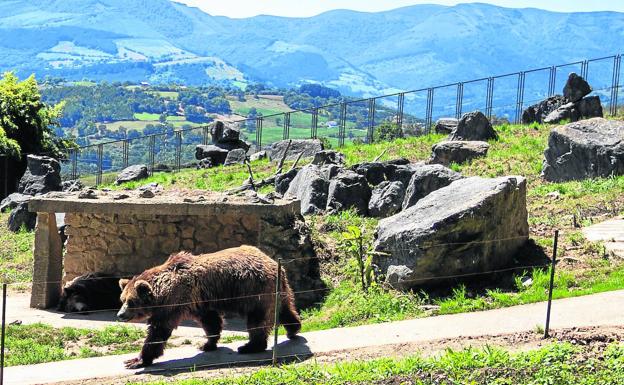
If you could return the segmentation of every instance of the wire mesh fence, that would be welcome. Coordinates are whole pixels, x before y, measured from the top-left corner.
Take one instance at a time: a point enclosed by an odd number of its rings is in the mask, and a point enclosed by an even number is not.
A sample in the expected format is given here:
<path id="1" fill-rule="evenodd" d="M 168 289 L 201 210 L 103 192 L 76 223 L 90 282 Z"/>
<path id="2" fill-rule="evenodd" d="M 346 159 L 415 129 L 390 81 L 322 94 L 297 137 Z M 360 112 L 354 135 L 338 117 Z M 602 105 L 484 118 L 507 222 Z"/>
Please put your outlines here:
<path id="1" fill-rule="evenodd" d="M 400 129 L 407 135 L 421 135 L 429 132 L 437 119 L 447 117 L 459 118 L 466 112 L 479 110 L 489 117 L 503 118 L 513 123 L 520 123 L 524 108 L 562 91 L 569 72 L 576 72 L 588 80 L 605 108 L 605 114 L 616 115 L 618 111 L 619 91 L 622 86 L 621 54 L 604 57 L 476 79 L 433 87 L 356 100 L 346 99 L 339 103 L 314 107 L 310 109 L 288 111 L 264 116 L 260 114 L 234 120 L 240 126 L 243 137 L 257 149 L 265 148 L 275 142 L 286 139 L 326 138 L 333 146 L 340 147 L 352 142 L 369 143 L 385 138 L 388 127 Z M 192 166 L 194 161 L 194 145 L 210 143 L 207 125 L 180 129 L 167 128 L 161 133 L 91 145 L 70 151 L 62 165 L 63 179 L 85 178 L 97 185 L 110 180 L 113 173 L 128 165 L 147 164 L 151 173 L 157 169 L 178 169 Z"/>

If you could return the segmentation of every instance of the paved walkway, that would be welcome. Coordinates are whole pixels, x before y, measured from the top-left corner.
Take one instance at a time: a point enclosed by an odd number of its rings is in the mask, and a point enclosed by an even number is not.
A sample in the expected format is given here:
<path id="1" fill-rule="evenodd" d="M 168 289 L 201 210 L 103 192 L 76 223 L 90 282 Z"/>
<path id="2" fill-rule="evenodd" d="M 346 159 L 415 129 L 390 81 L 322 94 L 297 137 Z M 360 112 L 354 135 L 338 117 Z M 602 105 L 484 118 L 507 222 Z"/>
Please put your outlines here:
<path id="1" fill-rule="evenodd" d="M 584 228 L 583 233 L 587 239 L 594 242 L 599 241 L 603 241 L 607 250 L 619 256 L 624 257 L 624 218 L 616 218 Z"/>
<path id="2" fill-rule="evenodd" d="M 536 325 L 544 325 L 546 303 L 532 304 L 481 312 L 439 316 L 398 322 L 305 333 L 299 339 L 291 341 L 281 338 L 278 345 L 278 356 L 296 355 L 303 358 L 332 351 L 411 342 L 423 342 L 449 338 L 468 337 L 513 333 L 535 330 Z M 232 365 L 236 362 L 264 360 L 270 359 L 271 351 L 252 355 L 238 355 L 235 351 L 242 342 L 224 345 L 214 352 L 204 354 L 193 347 L 169 348 L 163 357 L 154 365 L 144 370 L 132 371 L 123 368 L 122 361 L 136 355 L 112 356 L 7 368 L 4 375 L 5 383 L 25 385 L 79 380 L 89 378 L 98 378 L 147 373 L 157 374 L 168 370 L 193 367 L 197 370 L 207 370 L 211 367 Z M 554 301 L 551 323 L 552 328 L 561 328 L 624 325 L 624 290 Z"/>

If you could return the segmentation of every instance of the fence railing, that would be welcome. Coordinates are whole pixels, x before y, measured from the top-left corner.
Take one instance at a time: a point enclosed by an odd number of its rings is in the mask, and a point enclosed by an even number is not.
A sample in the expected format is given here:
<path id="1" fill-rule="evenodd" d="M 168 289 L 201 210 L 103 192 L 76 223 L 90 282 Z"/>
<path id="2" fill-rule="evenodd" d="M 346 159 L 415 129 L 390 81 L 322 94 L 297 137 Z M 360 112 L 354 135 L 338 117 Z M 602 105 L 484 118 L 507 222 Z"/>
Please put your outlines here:
<path id="1" fill-rule="evenodd" d="M 341 147 L 347 142 L 358 141 L 369 143 L 376 141 L 378 125 L 389 122 L 410 135 L 420 135 L 429 133 L 435 121 L 442 117 L 459 117 L 467 111 L 481 110 L 490 118 L 496 116 L 519 124 L 524 107 L 554 95 L 563 88 L 568 72 L 576 72 L 583 76 L 593 87 L 595 95 L 599 96 L 607 114 L 617 115 L 621 74 L 621 54 L 539 68 L 362 99 L 344 101 L 339 103 L 235 120 L 233 122 L 241 125 L 243 135 L 258 149 L 282 139 L 301 139 L 327 137 L 333 145 Z M 71 150 L 62 165 L 63 179 L 74 179 L 91 175 L 95 179 L 91 182 L 96 185 L 109 182 L 113 175 L 107 175 L 134 164 L 146 164 L 151 172 L 163 169 L 177 170 L 191 165 L 194 159 L 194 145 L 210 143 L 208 126 L 198 126 L 138 137 L 104 142 Z"/>

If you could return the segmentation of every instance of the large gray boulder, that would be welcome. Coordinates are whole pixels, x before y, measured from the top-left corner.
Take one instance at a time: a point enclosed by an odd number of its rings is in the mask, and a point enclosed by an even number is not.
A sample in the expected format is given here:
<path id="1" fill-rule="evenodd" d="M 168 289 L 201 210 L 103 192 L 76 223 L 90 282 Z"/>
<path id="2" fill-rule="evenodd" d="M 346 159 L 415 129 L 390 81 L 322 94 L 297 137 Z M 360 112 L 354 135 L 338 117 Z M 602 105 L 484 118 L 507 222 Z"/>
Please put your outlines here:
<path id="1" fill-rule="evenodd" d="M 405 193 L 405 189 L 404 184 L 398 181 L 396 182 L 384 181 L 375 187 L 372 191 L 371 197 L 368 206 L 368 211 L 370 216 L 384 218 L 393 215 L 401 210 L 401 208 Z"/>
<path id="2" fill-rule="evenodd" d="M 60 171 L 61 168 L 59 162 L 55 159 L 47 156 L 27 155 L 27 168 L 24 174 L 20 180 L 17 192 L 28 195 L 33 195 L 44 194 L 51 191 L 62 191 Z"/>
<path id="3" fill-rule="evenodd" d="M 608 177 L 612 175 L 624 175 L 624 122 L 599 118 L 593 118 L 556 127 L 550 132 L 548 147 L 544 153 L 545 157 L 542 174 L 543 178 L 549 181 L 556 182 L 601 177 Z"/>
<path id="4" fill-rule="evenodd" d="M 454 118 L 440 118 L 436 123 L 434 129 L 436 133 L 441 134 L 451 134 L 453 130 L 457 127 L 458 123 L 458 119 Z"/>
<path id="5" fill-rule="evenodd" d="M 443 187 L 447 186 L 453 182 L 462 178 L 461 174 L 441 165 L 435 164 L 430 165 L 423 165 L 417 168 L 414 173 L 407 186 L 404 199 L 402 203 L 402 209 L 404 210 L 416 204 L 421 199 L 433 192 Z"/>
<path id="6" fill-rule="evenodd" d="M 455 128 L 449 136 L 449 140 L 471 140 L 486 141 L 492 139 L 497 139 L 498 135 L 496 133 L 487 117 L 479 111 L 472 111 L 474 112 L 467 113 L 462 116 Z"/>
<path id="7" fill-rule="evenodd" d="M 323 212 L 326 208 L 329 185 L 329 181 L 327 171 L 316 165 L 306 165 L 301 169 L 290 183 L 285 195 L 290 195 L 295 197 L 301 201 L 301 214 L 315 214 Z"/>
<path id="8" fill-rule="evenodd" d="M 286 155 L 286 160 L 295 160 L 301 152 L 303 153 L 302 158 L 313 158 L 317 152 L 324 150 L 322 142 L 317 139 L 293 139 Z M 270 161 L 279 161 L 282 157 L 288 145 L 289 140 L 284 140 L 273 143 L 267 150 Z"/>
<path id="9" fill-rule="evenodd" d="M 549 114 L 568 102 L 564 96 L 560 95 L 555 95 L 543 100 L 536 104 L 530 106 L 525 109 L 522 114 L 522 124 L 530 124 L 535 122 L 540 123 L 544 123 L 544 120 Z"/>
<path id="10" fill-rule="evenodd" d="M 435 144 L 432 148 L 432 155 L 428 163 L 445 165 L 447 166 L 453 163 L 461 164 L 477 158 L 484 157 L 486 156 L 490 146 L 487 142 L 479 141 L 446 141 Z"/>
<path id="11" fill-rule="evenodd" d="M 419 166 L 421 166 L 425 163 L 415 163 L 413 164 L 385 164 L 385 176 L 386 180 L 391 181 L 399 181 L 405 185 L 406 187 Z"/>
<path id="12" fill-rule="evenodd" d="M 592 88 L 585 79 L 573 72 L 570 73 L 567 81 L 564 87 L 563 92 L 564 97 L 569 101 L 574 103 L 580 101 L 584 97 L 592 92 Z"/>
<path id="13" fill-rule="evenodd" d="M 142 164 L 137 165 L 133 165 L 126 168 L 119 173 L 116 180 L 117 185 L 128 182 L 141 180 L 147 178 L 149 175 L 147 166 Z"/>
<path id="14" fill-rule="evenodd" d="M 213 145 L 222 149 L 230 151 L 236 149 L 243 149 L 246 153 L 249 149 L 251 145 L 240 139 L 240 130 L 237 126 L 219 121 L 215 121 L 211 126 L 210 131 Z"/>
<path id="15" fill-rule="evenodd" d="M 31 213 L 28 209 L 28 202 L 22 202 L 17 205 L 11 212 L 9 216 L 7 224 L 10 231 L 15 232 L 19 232 L 23 228 L 29 231 L 34 230 L 36 222 L 36 213 Z"/>
<path id="16" fill-rule="evenodd" d="M 242 164 L 244 163 L 247 156 L 245 150 L 241 149 L 235 149 L 230 151 L 229 151 L 224 162 L 224 166 L 229 166 L 238 164 Z"/>
<path id="17" fill-rule="evenodd" d="M 350 209 L 354 209 L 360 215 L 367 215 L 368 205 L 371 195 L 371 191 L 365 177 L 349 170 L 341 170 L 335 177 L 331 178 L 328 191 L 326 210 L 330 213 L 334 213 Z"/>
<path id="18" fill-rule="evenodd" d="M 430 194 L 411 207 L 391 217 L 381 220 L 377 227 L 374 249 L 377 253 L 373 261 L 384 275 L 401 267 L 401 283 L 386 281 L 399 289 L 410 289 L 423 284 L 439 284 L 445 281 L 442 277 L 491 271 L 512 265 L 517 251 L 526 242 L 529 233 L 526 205 L 526 182 L 523 177 L 510 176 L 491 179 L 473 177 L 459 180 Z"/>
<path id="19" fill-rule="evenodd" d="M 32 196 L 18 193 L 12 193 L 0 202 L 0 212 L 4 212 L 16 208 L 19 204 L 27 202 L 32 198 Z"/>

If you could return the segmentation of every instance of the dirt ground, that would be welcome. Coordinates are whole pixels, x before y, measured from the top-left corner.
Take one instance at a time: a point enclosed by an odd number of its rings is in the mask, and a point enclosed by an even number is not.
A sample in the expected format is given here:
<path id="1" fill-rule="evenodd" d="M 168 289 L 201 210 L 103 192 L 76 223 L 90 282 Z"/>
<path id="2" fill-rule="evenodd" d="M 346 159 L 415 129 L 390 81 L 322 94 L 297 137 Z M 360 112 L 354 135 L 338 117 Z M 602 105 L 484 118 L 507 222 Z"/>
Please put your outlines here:
<path id="1" fill-rule="evenodd" d="M 610 343 L 621 341 L 624 337 L 624 326 L 611 326 L 607 327 L 595 327 L 564 329 L 551 331 L 551 339 L 544 339 L 542 334 L 535 332 L 528 332 L 500 335 L 486 335 L 478 337 L 469 337 L 458 339 L 446 339 L 421 343 L 410 343 L 380 346 L 350 350 L 337 351 L 299 358 L 303 362 L 313 359 L 315 363 L 329 363 L 345 361 L 367 360 L 384 357 L 394 357 L 399 358 L 417 354 L 427 357 L 441 353 L 450 348 L 455 350 L 468 347 L 482 347 L 486 345 L 504 348 L 513 352 L 526 351 L 539 348 L 554 342 L 568 342 L 581 345 L 588 346 L 597 351 L 604 350 Z M 83 380 L 78 382 L 64 383 L 70 385 L 97 385 L 101 384 L 112 385 L 124 385 L 130 382 L 143 382 L 158 381 L 173 382 L 185 379 L 212 379 L 221 377 L 248 374 L 266 366 L 254 366 L 221 368 L 209 368 L 192 372 L 164 372 L 157 374 L 141 375 L 102 379 Z"/>

